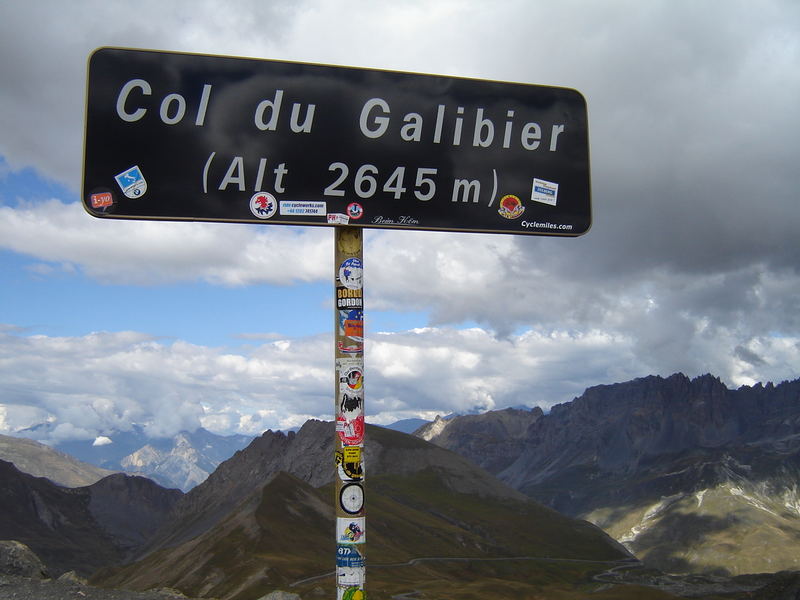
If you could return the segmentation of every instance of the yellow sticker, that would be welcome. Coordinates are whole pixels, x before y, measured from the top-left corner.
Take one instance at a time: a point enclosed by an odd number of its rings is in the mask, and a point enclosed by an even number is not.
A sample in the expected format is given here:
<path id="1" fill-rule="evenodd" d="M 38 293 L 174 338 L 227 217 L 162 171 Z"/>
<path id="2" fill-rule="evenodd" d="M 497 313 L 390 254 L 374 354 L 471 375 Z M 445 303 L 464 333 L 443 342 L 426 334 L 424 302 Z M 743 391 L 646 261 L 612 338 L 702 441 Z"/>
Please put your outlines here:
<path id="1" fill-rule="evenodd" d="M 361 448 L 357 446 L 347 446 L 343 448 L 343 452 L 344 462 L 349 463 L 357 463 L 361 462 Z"/>

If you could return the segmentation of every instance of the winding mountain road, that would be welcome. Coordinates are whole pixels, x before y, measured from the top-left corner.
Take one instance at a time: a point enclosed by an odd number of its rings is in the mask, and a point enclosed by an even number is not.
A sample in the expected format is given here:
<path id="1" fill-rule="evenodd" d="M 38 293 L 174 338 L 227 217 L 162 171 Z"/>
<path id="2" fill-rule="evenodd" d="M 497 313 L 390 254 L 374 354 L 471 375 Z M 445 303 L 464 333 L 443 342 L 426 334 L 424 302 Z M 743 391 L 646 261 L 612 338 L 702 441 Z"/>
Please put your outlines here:
<path id="1" fill-rule="evenodd" d="M 530 561 L 593 564 L 600 565 L 609 565 L 612 567 L 592 578 L 596 581 L 609 582 L 609 579 L 600 579 L 604 576 L 612 577 L 615 572 L 624 568 L 641 568 L 641 563 L 636 559 L 622 559 L 614 561 L 557 558 L 536 556 L 524 556 L 522 557 L 503 557 L 491 558 L 469 557 L 419 557 L 401 563 L 369 564 L 368 569 L 385 568 L 395 568 L 413 566 L 425 562 L 495 562 L 518 561 Z M 310 582 L 334 576 L 336 572 L 330 572 L 303 579 L 290 584 L 291 588 Z M 395 596 L 392 598 L 405 600 L 420 592 L 414 591 Z"/>

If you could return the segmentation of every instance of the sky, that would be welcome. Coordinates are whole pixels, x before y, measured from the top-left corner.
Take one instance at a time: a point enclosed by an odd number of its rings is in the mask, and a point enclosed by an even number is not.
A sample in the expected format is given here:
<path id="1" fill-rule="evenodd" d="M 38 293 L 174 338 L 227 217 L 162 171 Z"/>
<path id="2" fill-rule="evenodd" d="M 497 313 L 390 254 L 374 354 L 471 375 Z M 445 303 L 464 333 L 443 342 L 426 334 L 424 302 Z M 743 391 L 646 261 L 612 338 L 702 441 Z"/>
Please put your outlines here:
<path id="1" fill-rule="evenodd" d="M 333 229 L 243 224 L 101 220 L 88 216 L 80 204 L 87 58 L 96 47 L 113 46 L 340 65 L 575 88 L 588 104 L 593 226 L 587 234 L 574 238 L 367 229 L 364 236 L 365 410 L 368 421 L 385 425 L 401 419 L 520 406 L 544 408 L 572 400 L 589 387 L 651 375 L 712 373 L 731 388 L 800 377 L 800 4 L 793 0 L 478 1 L 280 0 L 203 1 L 6 0 L 0 4 L 0 222 L 0 433 L 24 435 L 21 430 L 45 422 L 51 426 L 32 435 L 48 443 L 96 437 L 140 423 L 154 436 L 202 426 L 221 435 L 293 428 L 310 418 L 333 420 Z"/>

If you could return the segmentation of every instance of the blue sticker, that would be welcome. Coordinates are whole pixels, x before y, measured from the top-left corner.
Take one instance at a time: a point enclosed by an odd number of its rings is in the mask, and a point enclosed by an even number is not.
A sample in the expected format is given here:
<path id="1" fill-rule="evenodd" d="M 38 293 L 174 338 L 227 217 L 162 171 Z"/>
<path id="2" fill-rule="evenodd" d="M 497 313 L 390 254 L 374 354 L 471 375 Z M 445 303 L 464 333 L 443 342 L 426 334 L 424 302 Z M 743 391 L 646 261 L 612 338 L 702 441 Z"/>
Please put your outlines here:
<path id="1" fill-rule="evenodd" d="M 358 550 L 356 546 L 344 544 L 337 544 L 336 567 L 360 568 L 365 566 L 365 558 Z"/>
<path id="2" fill-rule="evenodd" d="M 144 195 L 147 190 L 147 184 L 139 167 L 134 166 L 115 176 L 115 179 L 126 197 L 131 198 L 138 198 Z"/>
<path id="3" fill-rule="evenodd" d="M 339 280 L 344 287 L 351 290 L 358 290 L 362 289 L 362 280 L 363 266 L 361 260 L 358 258 L 347 258 L 340 266 L 338 274 Z"/>

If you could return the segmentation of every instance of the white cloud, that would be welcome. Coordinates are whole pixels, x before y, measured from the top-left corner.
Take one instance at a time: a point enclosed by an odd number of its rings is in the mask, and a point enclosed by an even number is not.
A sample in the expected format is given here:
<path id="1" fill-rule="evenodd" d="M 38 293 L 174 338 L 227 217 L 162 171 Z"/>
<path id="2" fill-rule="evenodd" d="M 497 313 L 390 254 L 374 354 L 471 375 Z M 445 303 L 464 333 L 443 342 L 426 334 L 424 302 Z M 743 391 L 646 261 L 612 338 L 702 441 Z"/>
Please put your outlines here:
<path id="1" fill-rule="evenodd" d="M 86 57 L 94 47 L 114 45 L 330 63 L 569 86 L 583 91 L 589 105 L 594 227 L 582 239 L 559 239 L 418 232 L 367 232 L 365 270 L 367 324 L 370 310 L 412 311 L 430 315 L 427 329 L 368 334 L 369 405 L 378 420 L 472 408 L 565 401 L 590 385 L 654 373 L 714 373 L 731 385 L 797 377 L 800 360 L 800 245 L 793 243 L 800 225 L 797 202 L 800 113 L 795 109 L 800 90 L 800 4 L 791 1 L 676 3 L 672 1 L 588 3 L 572 0 L 556 3 L 522 1 L 367 2 L 351 0 L 256 2 L 138 2 L 134 10 L 120 3 L 89 0 L 0 3 L 0 52 L 18 58 L 0 63 L 0 157 L 0 180 L 31 166 L 41 175 L 79 189 Z M 284 427 L 331 410 L 328 336 L 286 340 L 278 333 L 249 336 L 260 347 L 236 353 L 178 342 L 166 343 L 141 333 L 100 333 L 70 338 L 31 335 L 13 325 L 0 327 L 0 431 L 11 431 L 51 418 L 74 427 L 70 434 L 89 436 L 130 421 L 153 422 L 152 431 L 203 425 L 225 431 Z M 92 219 L 70 198 L 28 200 L 0 206 L 0 248 L 39 260 L 29 268 L 40 276 L 84 274 L 100 283 L 147 285 L 196 281 L 227 286 L 328 281 L 332 231 L 224 224 L 129 222 Z"/>
<path id="2" fill-rule="evenodd" d="M 332 231 L 314 228 L 264 227 L 228 224 L 174 223 L 147 221 L 109 221 L 91 218 L 78 203 L 65 203 L 55 199 L 46 202 L 25 204 L 16 207 L 0 206 L 0 246 L 45 261 L 39 271 L 45 273 L 56 264 L 63 270 L 80 270 L 100 282 L 148 285 L 200 281 L 229 286 L 249 285 L 259 283 L 286 285 L 299 281 L 306 282 L 327 276 L 332 244 Z"/>
<path id="3" fill-rule="evenodd" d="M 0 335 L 0 431 L 11 432 L 43 422 L 50 422 L 45 440 L 97 439 L 114 429 L 127 429 L 131 423 L 143 424 L 150 435 L 159 436 L 202 426 L 217 432 L 257 434 L 264 430 L 297 427 L 309 418 L 332 420 L 334 409 L 332 343 L 328 335 L 274 341 L 237 354 L 178 341 L 166 345 L 143 334 L 99 332 L 79 337 L 66 338 L 8 333 Z M 652 373 L 668 375 L 673 371 L 654 368 L 633 338 L 596 331 L 580 332 L 530 330 L 501 339 L 482 329 L 424 328 L 405 332 L 376 334 L 368 339 L 366 353 L 366 411 L 369 420 L 385 424 L 403 418 L 525 405 L 547 407 L 575 398 L 591 385 L 621 381 Z M 707 372 L 724 373 L 723 380 L 732 385 L 799 377 L 796 359 L 800 338 L 762 336 L 740 346 L 716 364 L 684 370 L 691 377 Z M 722 331 L 676 349 L 691 354 L 712 354 L 702 344 L 734 343 Z"/>

